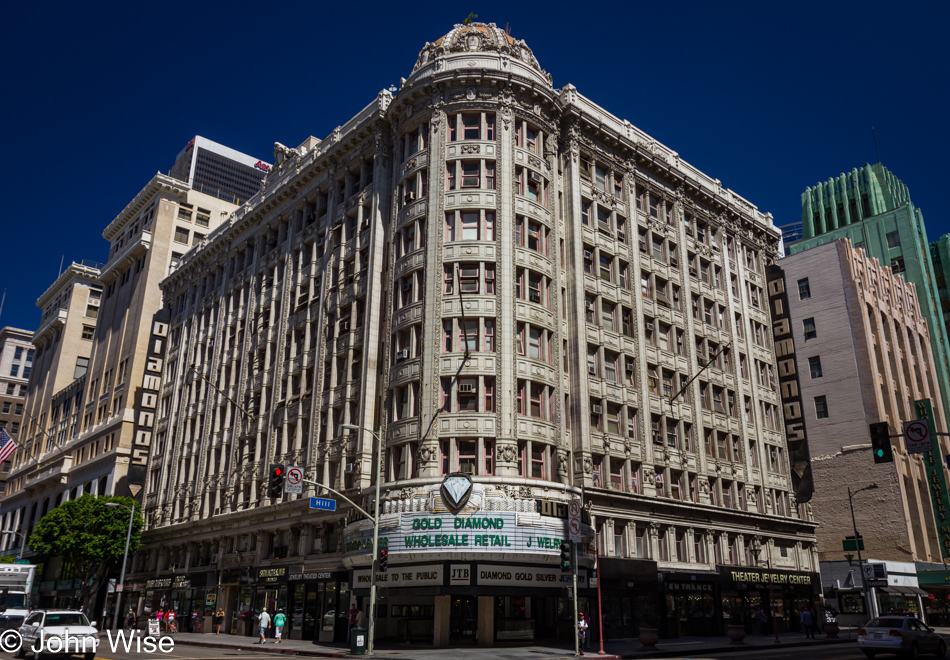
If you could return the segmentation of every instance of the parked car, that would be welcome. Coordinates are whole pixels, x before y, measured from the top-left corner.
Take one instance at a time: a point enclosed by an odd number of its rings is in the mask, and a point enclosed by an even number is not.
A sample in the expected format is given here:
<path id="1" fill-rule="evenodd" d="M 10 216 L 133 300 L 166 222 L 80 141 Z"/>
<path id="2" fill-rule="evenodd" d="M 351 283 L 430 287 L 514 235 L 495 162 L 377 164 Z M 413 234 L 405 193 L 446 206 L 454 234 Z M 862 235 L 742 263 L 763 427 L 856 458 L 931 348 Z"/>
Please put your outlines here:
<path id="1" fill-rule="evenodd" d="M 19 630 L 22 640 L 20 648 L 13 656 L 19 659 L 24 658 L 27 652 L 33 652 L 34 660 L 39 660 L 54 655 L 83 654 L 85 660 L 94 660 L 99 640 L 99 632 L 89 621 L 83 612 L 72 610 L 35 610 L 27 616 Z M 32 651 L 34 647 L 41 650 Z"/>
<path id="2" fill-rule="evenodd" d="M 22 624 L 29 612 L 27 609 L 17 609 L 9 608 L 0 613 L 0 631 L 4 631 L 10 629 L 18 629 Z"/>
<path id="3" fill-rule="evenodd" d="M 940 658 L 945 658 L 947 647 L 942 636 L 915 617 L 884 616 L 873 619 L 859 629 L 857 638 L 858 646 L 869 659 L 879 654 L 895 654 L 915 659 L 924 654 L 933 654 Z"/>

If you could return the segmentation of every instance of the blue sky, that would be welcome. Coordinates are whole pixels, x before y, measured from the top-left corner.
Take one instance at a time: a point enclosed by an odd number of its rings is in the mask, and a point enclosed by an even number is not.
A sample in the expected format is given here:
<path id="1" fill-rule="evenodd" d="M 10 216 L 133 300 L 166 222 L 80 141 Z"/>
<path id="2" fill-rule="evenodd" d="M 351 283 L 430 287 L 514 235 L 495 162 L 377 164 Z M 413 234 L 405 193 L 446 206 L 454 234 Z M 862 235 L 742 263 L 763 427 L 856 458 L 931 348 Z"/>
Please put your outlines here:
<path id="1" fill-rule="evenodd" d="M 559 88 L 570 82 L 594 101 L 678 151 L 682 157 L 775 216 L 778 225 L 800 218 L 800 194 L 806 186 L 876 158 L 870 128 L 875 125 L 883 163 L 909 186 L 914 203 L 923 210 L 931 239 L 950 230 L 941 202 L 943 178 L 938 156 L 950 147 L 947 123 L 950 3 L 820 2 L 691 3 L 501 3 L 441 4 L 282 2 L 10 3 L 0 33 L 4 45 L 2 118 L 3 262 L 0 289 L 8 290 L 0 324 L 35 329 L 40 313 L 33 303 L 58 274 L 60 259 L 105 261 L 107 246 L 100 233 L 157 170 L 167 170 L 190 137 L 199 134 L 269 161 L 276 141 L 295 146 L 312 134 L 322 138 L 410 70 L 423 43 L 437 39 L 473 10 L 484 21 L 510 26 L 512 35 L 527 42 Z"/>

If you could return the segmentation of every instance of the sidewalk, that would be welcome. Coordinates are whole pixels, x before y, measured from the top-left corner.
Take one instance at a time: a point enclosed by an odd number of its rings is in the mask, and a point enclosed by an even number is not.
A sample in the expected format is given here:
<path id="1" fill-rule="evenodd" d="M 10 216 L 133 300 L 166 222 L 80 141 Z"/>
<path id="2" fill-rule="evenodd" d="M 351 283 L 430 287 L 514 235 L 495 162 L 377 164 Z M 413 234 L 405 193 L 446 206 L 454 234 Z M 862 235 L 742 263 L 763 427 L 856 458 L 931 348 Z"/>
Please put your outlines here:
<path id="1" fill-rule="evenodd" d="M 839 639 L 828 639 L 822 636 L 815 640 L 806 639 L 802 634 L 787 633 L 777 645 L 771 636 L 747 636 L 744 645 L 732 645 L 726 637 L 696 637 L 680 639 L 661 640 L 654 652 L 639 652 L 640 644 L 637 639 L 617 639 L 605 643 L 605 656 L 597 656 L 598 645 L 593 641 L 585 657 L 612 659 L 621 658 L 653 658 L 672 657 L 685 654 L 733 652 L 761 648 L 770 649 L 855 642 L 854 636 L 849 640 L 844 632 Z M 473 660 L 504 657 L 514 659 L 543 657 L 547 660 L 573 659 L 573 649 L 563 645 L 497 645 L 489 648 L 466 646 L 450 648 L 436 648 L 419 644 L 410 645 L 385 642 L 376 646 L 374 655 L 390 658 L 440 658 L 449 655 L 455 660 Z M 269 653 L 324 657 L 348 657 L 350 651 L 346 647 L 326 644 L 318 645 L 309 641 L 287 640 L 275 645 L 271 638 L 263 645 L 253 643 L 259 638 L 188 633 L 181 633 L 174 636 L 176 644 L 248 651 L 254 653 Z"/>

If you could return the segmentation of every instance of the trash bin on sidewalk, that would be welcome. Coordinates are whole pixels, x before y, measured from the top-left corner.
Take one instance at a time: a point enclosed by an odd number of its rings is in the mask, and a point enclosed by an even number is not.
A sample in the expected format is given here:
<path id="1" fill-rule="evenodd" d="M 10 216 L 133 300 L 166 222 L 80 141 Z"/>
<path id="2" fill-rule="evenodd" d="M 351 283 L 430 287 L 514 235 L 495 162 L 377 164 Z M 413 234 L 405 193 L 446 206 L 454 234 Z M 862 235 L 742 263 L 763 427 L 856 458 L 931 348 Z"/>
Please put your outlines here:
<path id="1" fill-rule="evenodd" d="M 365 628 L 353 627 L 351 631 L 350 642 L 351 640 L 351 655 L 361 655 L 365 654 L 367 637 Z"/>

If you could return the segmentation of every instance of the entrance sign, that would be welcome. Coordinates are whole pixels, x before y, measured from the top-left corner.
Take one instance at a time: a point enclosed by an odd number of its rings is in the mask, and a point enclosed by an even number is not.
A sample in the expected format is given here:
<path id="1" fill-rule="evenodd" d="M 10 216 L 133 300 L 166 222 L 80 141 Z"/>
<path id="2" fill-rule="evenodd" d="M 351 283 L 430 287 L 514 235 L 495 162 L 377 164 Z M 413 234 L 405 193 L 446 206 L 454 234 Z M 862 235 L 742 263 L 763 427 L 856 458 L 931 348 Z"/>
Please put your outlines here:
<path id="1" fill-rule="evenodd" d="M 160 634 L 159 623 L 158 619 L 150 618 L 148 621 L 148 634 L 154 636 Z"/>
<path id="2" fill-rule="evenodd" d="M 903 427 L 906 449 L 908 454 L 924 453 L 931 450 L 931 441 L 929 425 L 926 420 L 915 420 L 903 423 Z"/>
<path id="3" fill-rule="evenodd" d="M 283 490 L 285 493 L 294 494 L 302 494 L 304 470 L 298 466 L 290 466 L 287 471 Z"/>

